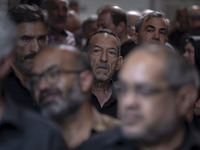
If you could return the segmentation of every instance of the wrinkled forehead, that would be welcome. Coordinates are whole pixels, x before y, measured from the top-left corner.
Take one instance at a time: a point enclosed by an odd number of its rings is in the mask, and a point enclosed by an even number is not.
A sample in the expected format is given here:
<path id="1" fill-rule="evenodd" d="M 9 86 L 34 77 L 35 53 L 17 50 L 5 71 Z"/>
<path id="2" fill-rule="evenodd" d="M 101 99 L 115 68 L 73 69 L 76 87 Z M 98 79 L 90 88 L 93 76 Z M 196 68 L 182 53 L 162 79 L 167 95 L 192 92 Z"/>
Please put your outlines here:
<path id="1" fill-rule="evenodd" d="M 52 67 L 53 66 L 57 66 L 57 68 L 62 69 L 73 69 L 75 67 L 75 63 L 76 57 L 68 51 L 55 49 L 46 50 L 40 53 L 36 56 L 34 60 L 32 72 L 35 73 L 39 73 L 43 72 L 48 69 Z"/>
<path id="2" fill-rule="evenodd" d="M 114 36 L 107 33 L 98 33 L 92 37 L 90 43 L 92 45 L 100 44 L 101 42 L 101 44 L 114 45 L 117 47 L 118 47 L 118 41 Z"/>
<path id="3" fill-rule="evenodd" d="M 129 82 L 148 83 L 153 84 L 157 82 L 165 82 L 164 77 L 165 62 L 162 59 L 155 57 L 151 54 L 144 51 L 137 51 L 127 58 L 122 67 L 120 72 L 119 77 L 121 79 Z"/>
<path id="4" fill-rule="evenodd" d="M 149 17 L 144 18 L 144 21 L 143 19 L 142 24 L 148 23 L 147 24 L 151 22 L 155 24 L 157 23 L 161 23 L 164 24 L 164 25 L 167 29 L 167 24 L 166 20 L 162 17 L 149 16 Z"/>

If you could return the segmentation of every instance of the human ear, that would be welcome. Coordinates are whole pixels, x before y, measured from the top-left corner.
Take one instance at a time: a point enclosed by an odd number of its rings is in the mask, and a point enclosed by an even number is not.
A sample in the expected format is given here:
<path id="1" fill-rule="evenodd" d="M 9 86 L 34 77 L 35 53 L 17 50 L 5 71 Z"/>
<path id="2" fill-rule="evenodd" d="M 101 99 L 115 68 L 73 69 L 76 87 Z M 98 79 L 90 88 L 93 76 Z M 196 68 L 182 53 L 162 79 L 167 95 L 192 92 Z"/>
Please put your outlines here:
<path id="1" fill-rule="evenodd" d="M 80 76 L 79 80 L 80 78 L 80 85 L 83 92 L 86 93 L 91 89 L 93 82 L 93 75 L 91 71 L 87 70 L 86 70 L 82 72 L 81 72 Z"/>
<path id="2" fill-rule="evenodd" d="M 178 110 L 180 116 L 186 116 L 193 107 L 198 95 L 198 91 L 197 90 L 194 86 L 188 85 L 183 87 L 179 90 L 178 95 L 177 102 L 177 106 Z"/>
<path id="3" fill-rule="evenodd" d="M 120 56 L 119 55 L 117 63 L 115 67 L 115 70 L 119 70 L 123 62 L 123 58 L 124 57 Z"/>

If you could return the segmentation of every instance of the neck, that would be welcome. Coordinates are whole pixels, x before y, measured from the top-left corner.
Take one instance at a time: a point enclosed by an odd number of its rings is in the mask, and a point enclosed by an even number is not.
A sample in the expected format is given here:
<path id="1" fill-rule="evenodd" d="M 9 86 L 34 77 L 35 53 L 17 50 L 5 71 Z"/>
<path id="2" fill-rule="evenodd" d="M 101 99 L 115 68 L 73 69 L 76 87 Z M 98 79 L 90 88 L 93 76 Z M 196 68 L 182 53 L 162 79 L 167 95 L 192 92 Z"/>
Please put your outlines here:
<path id="1" fill-rule="evenodd" d="M 178 132 L 177 130 L 172 136 L 167 137 L 164 139 L 163 139 L 156 143 L 152 144 L 140 143 L 139 146 L 141 149 L 142 150 L 162 150 L 160 149 L 165 150 L 173 150 L 177 148 L 179 146 L 180 146 L 184 138 L 185 132 L 185 128 L 184 126 L 180 128 L 177 128 Z"/>
<path id="2" fill-rule="evenodd" d="M 68 144 L 68 146 L 72 149 L 76 148 L 78 146 L 84 141 L 89 138 L 90 134 L 91 124 L 91 119 L 92 111 L 89 105 L 89 101 L 85 101 L 85 102 L 76 113 L 72 114 L 69 116 L 65 118 L 65 119 L 60 126 L 65 139 Z"/>
<path id="3" fill-rule="evenodd" d="M 101 82 L 95 81 L 92 88 L 92 92 L 97 98 L 101 106 L 101 108 L 104 104 L 104 103 L 108 101 L 112 93 L 112 90 L 109 79 L 108 81 L 105 82 Z"/>
<path id="4" fill-rule="evenodd" d="M 132 37 L 128 36 L 128 34 L 124 32 L 124 34 L 123 32 L 120 36 L 119 34 L 119 37 L 121 44 L 122 45 Z"/>
<path id="5" fill-rule="evenodd" d="M 19 79 L 22 85 L 26 88 L 27 88 L 27 82 L 26 84 L 27 76 L 25 73 L 23 73 L 20 71 L 12 64 L 12 67 L 15 73 L 15 74 Z"/>

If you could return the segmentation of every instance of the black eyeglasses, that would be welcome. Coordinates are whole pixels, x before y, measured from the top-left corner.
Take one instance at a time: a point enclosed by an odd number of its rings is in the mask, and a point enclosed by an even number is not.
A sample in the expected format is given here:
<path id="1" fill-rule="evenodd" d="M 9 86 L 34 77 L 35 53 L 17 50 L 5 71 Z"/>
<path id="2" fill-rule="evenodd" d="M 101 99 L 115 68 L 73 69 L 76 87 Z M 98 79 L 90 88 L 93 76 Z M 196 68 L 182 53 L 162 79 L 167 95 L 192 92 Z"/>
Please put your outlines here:
<path id="1" fill-rule="evenodd" d="M 57 83 L 63 73 L 64 74 L 76 73 L 78 74 L 82 72 L 84 70 L 67 70 L 59 69 L 56 67 L 52 67 L 48 69 L 44 72 L 40 74 L 34 74 L 30 75 L 30 77 L 28 79 L 28 88 L 31 90 L 36 89 L 38 87 L 40 79 L 43 77 L 44 77 L 45 81 L 49 83 L 50 84 L 55 85 L 53 84 Z"/>
<path id="2" fill-rule="evenodd" d="M 127 84 L 120 81 L 119 81 L 117 82 L 116 82 L 114 87 L 115 91 L 118 96 L 124 96 L 128 91 L 131 92 L 132 92 L 138 95 L 139 96 L 147 97 L 148 96 L 152 96 L 158 94 L 159 94 L 168 90 L 170 90 L 170 88 L 168 87 L 159 87 L 161 88 L 156 87 L 156 88 L 146 84 L 131 85 L 127 85 Z"/>

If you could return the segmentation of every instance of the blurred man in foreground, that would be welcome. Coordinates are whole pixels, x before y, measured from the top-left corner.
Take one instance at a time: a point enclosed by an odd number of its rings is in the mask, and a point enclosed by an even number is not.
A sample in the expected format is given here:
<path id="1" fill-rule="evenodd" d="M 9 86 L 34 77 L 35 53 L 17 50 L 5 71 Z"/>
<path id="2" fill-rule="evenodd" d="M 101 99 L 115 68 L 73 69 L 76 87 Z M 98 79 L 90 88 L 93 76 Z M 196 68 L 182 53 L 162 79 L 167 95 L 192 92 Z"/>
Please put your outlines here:
<path id="1" fill-rule="evenodd" d="M 183 150 L 200 149 L 200 133 L 190 124 L 186 120 L 186 115 L 193 105 L 197 97 L 199 82 L 198 74 L 195 68 L 188 64 L 186 60 L 180 55 L 170 51 L 168 48 L 156 45 L 149 45 L 136 48 L 136 50 L 128 56 L 120 71 L 118 84 L 116 86 L 116 91 L 119 100 L 118 109 L 118 116 L 120 119 L 122 124 L 118 127 L 98 135 L 82 145 L 81 150 L 91 149 L 100 150 L 120 150 L 124 149 L 129 150 L 171 150 L 178 149 Z"/>
<path id="2" fill-rule="evenodd" d="M 57 122 L 61 129 L 66 141 L 71 149 L 75 148 L 85 140 L 87 139 L 95 133 L 105 130 L 114 126 L 118 124 L 118 121 L 113 118 L 100 114 L 95 108 L 91 107 L 90 102 L 90 92 L 93 81 L 93 76 L 90 64 L 88 60 L 83 56 L 79 50 L 74 47 L 63 45 L 59 45 L 57 46 L 50 46 L 46 48 L 40 53 L 36 57 L 34 61 L 33 69 L 32 74 L 29 81 L 31 89 L 37 101 L 41 107 L 42 114 L 47 117 L 52 119 Z"/>

